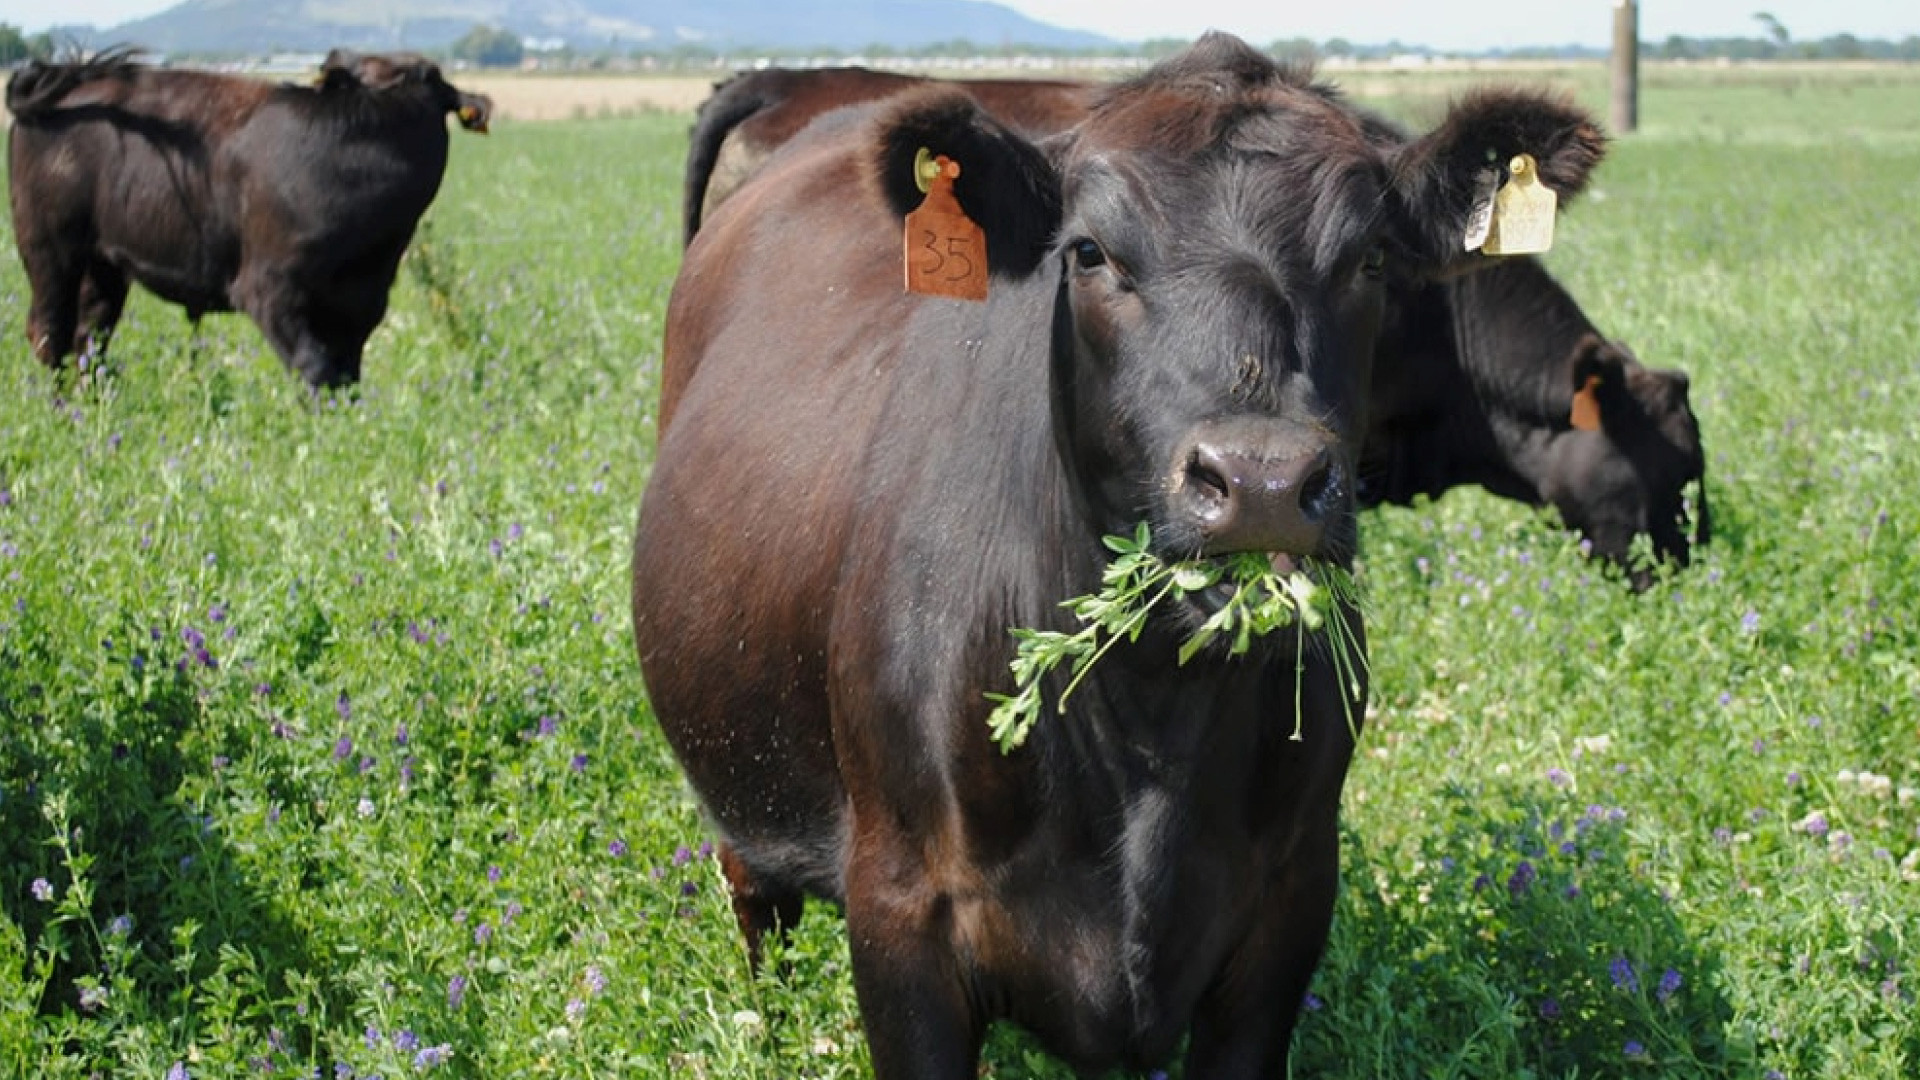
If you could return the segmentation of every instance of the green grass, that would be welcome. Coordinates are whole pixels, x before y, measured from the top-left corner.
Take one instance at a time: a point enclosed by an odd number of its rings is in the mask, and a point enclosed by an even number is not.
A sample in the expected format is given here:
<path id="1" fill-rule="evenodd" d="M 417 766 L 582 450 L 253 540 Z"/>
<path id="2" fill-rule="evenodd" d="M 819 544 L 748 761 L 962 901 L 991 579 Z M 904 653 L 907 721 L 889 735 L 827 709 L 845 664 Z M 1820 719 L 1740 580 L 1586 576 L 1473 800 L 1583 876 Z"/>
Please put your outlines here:
<path id="1" fill-rule="evenodd" d="M 247 322 L 212 317 L 194 341 L 178 311 L 138 297 L 101 378 L 52 378 L 26 354 L 20 267 L 0 259 L 0 1077 L 160 1076 L 178 1062 L 195 1078 L 328 1075 L 854 1077 L 868 1075 L 837 917 L 816 908 L 766 978 L 750 980 L 697 809 L 648 715 L 626 627 L 626 546 L 649 459 L 663 304 L 677 260 L 677 187 L 686 117 L 655 116 L 499 128 L 486 140 L 464 137 L 374 340 L 360 399 L 312 408 Z M 1920 1070 L 1920 798 L 1920 268 L 1920 148 L 1909 82 L 1698 77 L 1648 85 L 1645 133 L 1621 141 L 1549 259 L 1599 323 L 1654 365 L 1687 368 L 1706 437 L 1717 537 L 1696 566 L 1636 597 L 1587 562 L 1547 518 L 1473 492 L 1368 517 L 1364 534 L 1375 700 L 1347 794 L 1346 877 L 1332 944 L 1295 1043 L 1297 1075 L 1907 1077 Z M 987 1076 L 1066 1077 L 1021 1036 L 998 1032 Z M 1410 93 L 1385 104 L 1416 113 L 1431 96 Z"/>

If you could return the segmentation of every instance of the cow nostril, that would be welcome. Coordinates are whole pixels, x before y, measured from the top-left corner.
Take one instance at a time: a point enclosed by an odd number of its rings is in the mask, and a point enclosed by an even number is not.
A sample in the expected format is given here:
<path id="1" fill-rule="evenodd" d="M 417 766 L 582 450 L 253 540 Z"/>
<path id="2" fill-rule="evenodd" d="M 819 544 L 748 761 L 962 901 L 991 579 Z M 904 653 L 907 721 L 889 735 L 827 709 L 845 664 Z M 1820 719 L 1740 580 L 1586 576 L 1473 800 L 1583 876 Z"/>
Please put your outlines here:
<path id="1" fill-rule="evenodd" d="M 1185 472 L 1185 480 L 1187 485 L 1203 503 L 1208 505 L 1225 504 L 1231 500 L 1231 483 L 1219 469 L 1203 460 L 1200 452 L 1196 451 L 1189 459 Z"/>
<path id="2" fill-rule="evenodd" d="M 1323 457 L 1302 484 L 1299 495 L 1299 503 L 1305 517 L 1310 521 L 1321 521 L 1332 508 L 1336 492 L 1336 473 L 1331 462 Z"/>

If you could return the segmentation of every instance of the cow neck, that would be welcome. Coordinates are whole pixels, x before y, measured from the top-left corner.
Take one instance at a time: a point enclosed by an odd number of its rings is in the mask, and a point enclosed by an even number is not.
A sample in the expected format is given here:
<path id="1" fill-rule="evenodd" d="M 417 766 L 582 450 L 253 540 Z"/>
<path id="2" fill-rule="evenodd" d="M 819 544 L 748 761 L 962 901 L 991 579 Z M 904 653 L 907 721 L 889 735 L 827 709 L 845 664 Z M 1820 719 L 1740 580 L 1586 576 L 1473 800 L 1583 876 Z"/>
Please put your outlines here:
<path id="1" fill-rule="evenodd" d="M 1531 257 L 1506 260 L 1449 284 L 1449 306 L 1457 355 L 1470 387 L 1490 417 L 1511 418 L 1525 427 L 1566 428 L 1573 392 L 1571 363 L 1577 344 L 1598 331 L 1570 295 Z"/>

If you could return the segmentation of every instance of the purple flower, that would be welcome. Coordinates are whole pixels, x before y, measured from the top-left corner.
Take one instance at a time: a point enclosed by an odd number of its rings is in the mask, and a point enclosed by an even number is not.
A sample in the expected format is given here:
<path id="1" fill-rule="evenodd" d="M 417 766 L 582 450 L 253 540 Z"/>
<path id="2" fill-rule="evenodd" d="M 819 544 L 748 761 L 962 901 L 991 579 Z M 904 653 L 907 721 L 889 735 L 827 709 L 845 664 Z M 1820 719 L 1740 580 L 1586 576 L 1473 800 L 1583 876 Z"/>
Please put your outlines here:
<path id="1" fill-rule="evenodd" d="M 682 884 L 680 891 L 683 897 L 691 897 L 697 895 L 698 891 L 697 883 L 691 881 L 687 881 Z"/>
<path id="2" fill-rule="evenodd" d="M 492 926 L 483 922 L 476 925 L 473 933 L 475 944 L 483 946 L 489 942 L 493 934 Z"/>
<path id="3" fill-rule="evenodd" d="M 449 1009 L 459 1009 L 463 1002 L 467 987 L 467 979 L 464 975 L 456 974 L 449 981 L 447 991 L 447 1001 Z"/>
<path id="4" fill-rule="evenodd" d="M 1324 1001 L 1310 991 L 1304 995 L 1301 1006 L 1302 1010 L 1308 1012 L 1318 1012 L 1324 1007 Z"/>
<path id="5" fill-rule="evenodd" d="M 1760 625 L 1760 616 L 1757 611 L 1749 609 L 1742 616 L 1740 622 L 1741 632 L 1751 635 L 1758 632 Z"/>
<path id="6" fill-rule="evenodd" d="M 1636 1040 L 1628 1040 L 1623 1047 L 1623 1056 L 1632 1059 L 1640 1059 L 1646 1057 L 1646 1051 L 1644 1046 Z"/>
<path id="7" fill-rule="evenodd" d="M 1565 770 L 1555 767 L 1547 770 L 1546 777 L 1553 785 L 1561 787 L 1567 786 L 1572 781 L 1572 777 Z"/>
<path id="8" fill-rule="evenodd" d="M 596 965 L 589 965 L 584 974 L 584 982 L 590 994 L 597 996 L 605 992 L 609 984 L 607 978 L 601 968 Z"/>
<path id="9" fill-rule="evenodd" d="M 507 539 L 510 541 L 518 541 L 524 534 L 524 527 L 519 523 L 513 523 L 509 525 L 507 532 Z"/>
<path id="10" fill-rule="evenodd" d="M 1637 974 L 1631 962 L 1626 957 L 1617 957 L 1609 964 L 1609 975 L 1615 988 L 1631 993 L 1636 993 L 1640 990 Z"/>
<path id="11" fill-rule="evenodd" d="M 396 1049 L 404 1053 L 413 1051 L 419 1047 L 419 1041 L 417 1037 L 411 1030 L 402 1029 L 393 1036 L 393 1044 Z"/>
<path id="12" fill-rule="evenodd" d="M 1558 1019 L 1561 1014 L 1561 1007 L 1555 998 L 1548 997 L 1541 1000 L 1538 1009 L 1539 1015 L 1545 1020 L 1550 1022 Z"/>
<path id="13" fill-rule="evenodd" d="M 490 884 L 498 884 L 502 879 L 503 873 L 500 867 L 496 864 L 489 866 L 486 873 L 487 879 Z"/>
<path id="14" fill-rule="evenodd" d="M 349 696 L 347 692 L 343 690 L 339 693 L 336 703 L 336 710 L 342 721 L 350 719 L 352 710 Z"/>
<path id="15" fill-rule="evenodd" d="M 609 843 L 608 848 L 609 855 L 615 858 L 623 858 L 627 855 L 629 850 L 628 846 L 624 840 L 616 838 Z"/>
<path id="16" fill-rule="evenodd" d="M 413 1063 L 415 1069 L 421 1071 L 430 1070 L 443 1064 L 449 1060 L 452 1054 L 451 1044 L 444 1043 L 437 1046 L 423 1048 L 415 1055 Z"/>
<path id="17" fill-rule="evenodd" d="M 351 755 L 353 744 L 350 736 L 341 735 L 334 746 L 333 757 L 337 760 L 345 760 Z"/>
<path id="18" fill-rule="evenodd" d="M 363 1039 L 368 1049 L 377 1049 L 383 1040 L 380 1032 L 375 1026 L 368 1025 L 364 1033 Z"/>
<path id="19" fill-rule="evenodd" d="M 588 756 L 584 753 L 576 753 L 572 758 L 570 762 L 570 767 L 573 772 L 578 773 L 584 773 L 587 768 L 589 760 Z"/>
<path id="20" fill-rule="evenodd" d="M 205 642 L 204 635 L 190 625 L 182 629 L 181 636 L 184 643 L 188 645 L 190 650 L 198 650 L 204 648 Z"/>
<path id="21" fill-rule="evenodd" d="M 686 845 L 679 845 L 672 858 L 672 865 L 677 868 L 686 866 L 692 860 L 692 852 Z"/>
<path id="22" fill-rule="evenodd" d="M 176 1060 L 169 1068 L 165 1075 L 165 1080 L 190 1080 L 190 1075 L 184 1062 Z"/>
<path id="23" fill-rule="evenodd" d="M 488 547 L 491 555 L 496 558 L 502 557 L 503 551 L 503 545 L 497 538 L 489 541 Z"/>
<path id="24" fill-rule="evenodd" d="M 537 725 L 537 735 L 544 737 L 553 735 L 557 728 L 557 721 L 555 717 L 548 715 L 544 715 L 539 718 Z"/>
<path id="25" fill-rule="evenodd" d="M 133 920 L 129 915 L 123 914 L 113 918 L 109 924 L 108 929 L 111 935 L 124 937 L 130 933 L 133 927 Z"/>
<path id="26" fill-rule="evenodd" d="M 402 721 L 397 725 L 394 739 L 396 746 L 403 747 L 409 746 L 410 736 L 409 727 L 405 721 Z"/>
<path id="27" fill-rule="evenodd" d="M 52 901 L 54 894 L 53 887 L 45 877 L 37 877 L 30 883 L 30 890 L 35 899 L 44 902 Z"/>
<path id="28" fill-rule="evenodd" d="M 570 1023 L 577 1025 L 584 1019 L 587 1007 L 585 1001 L 575 998 L 568 1001 L 564 1009 L 565 1016 Z"/>
<path id="29" fill-rule="evenodd" d="M 524 912 L 524 907 L 517 901 L 510 901 L 505 905 L 500 922 L 503 927 L 510 925 Z"/>
<path id="30" fill-rule="evenodd" d="M 1664 1005 L 1680 987 L 1682 983 L 1682 976 L 1676 969 L 1668 968 L 1663 974 L 1656 988 L 1656 999 Z"/>
<path id="31" fill-rule="evenodd" d="M 703 840 L 700 844 L 697 850 L 698 857 L 704 860 L 712 857 L 714 850 L 714 846 L 711 840 Z"/>
<path id="32" fill-rule="evenodd" d="M 1527 860 L 1522 860 L 1515 869 L 1506 884 L 1510 895 L 1516 899 L 1526 894 L 1537 876 L 1536 871 L 1532 863 Z"/>

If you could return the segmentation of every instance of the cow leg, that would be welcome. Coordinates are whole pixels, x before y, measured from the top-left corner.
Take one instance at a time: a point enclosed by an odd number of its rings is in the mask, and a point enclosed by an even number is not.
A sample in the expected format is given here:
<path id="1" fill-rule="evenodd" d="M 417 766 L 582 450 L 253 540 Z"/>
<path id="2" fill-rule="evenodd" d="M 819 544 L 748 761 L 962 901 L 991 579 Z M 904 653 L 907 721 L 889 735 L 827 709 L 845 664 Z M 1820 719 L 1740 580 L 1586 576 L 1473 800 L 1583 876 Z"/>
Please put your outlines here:
<path id="1" fill-rule="evenodd" d="M 876 1080 L 974 1080 L 985 1028 L 970 1006 L 943 930 L 951 904 L 927 888 L 920 867 L 900 864 L 893 873 L 872 871 L 875 862 L 857 857 L 848 875 L 846 921 L 856 990 Z"/>
<path id="2" fill-rule="evenodd" d="M 32 293 L 26 327 L 30 346 L 36 358 L 45 366 L 58 370 L 64 357 L 70 352 L 75 340 L 83 275 L 78 268 L 61 265 L 48 265 L 44 260 L 34 259 L 27 264 Z"/>
<path id="3" fill-rule="evenodd" d="M 1301 1006 L 1329 934 L 1337 892 L 1338 830 L 1331 816 L 1304 841 L 1286 881 L 1270 901 L 1261 924 L 1228 973 L 1201 1004 L 1192 1026 L 1184 1076 L 1189 1080 L 1224 1078 L 1266 1078 L 1280 1080 L 1288 1075 L 1290 1044 Z"/>
<path id="4" fill-rule="evenodd" d="M 97 358 L 103 357 L 122 313 L 129 290 L 129 283 L 125 274 L 116 267 L 104 262 L 95 262 L 88 269 L 79 289 L 78 320 L 73 345 L 75 354 Z"/>
<path id="5" fill-rule="evenodd" d="M 761 970 L 764 937 L 769 933 L 784 934 L 798 924 L 803 912 L 803 897 L 798 891 L 787 889 L 770 889 L 752 873 L 731 844 L 723 841 L 718 850 L 721 867 L 730 887 L 731 906 L 746 943 L 751 969 L 756 976 Z"/>
<path id="6" fill-rule="evenodd" d="M 334 364 L 325 343 L 316 331 L 306 287 L 277 270 L 250 271 L 242 274 L 233 291 L 236 305 L 254 320 L 285 365 L 301 376 L 313 390 L 338 384 L 342 381 L 333 375 Z"/>

